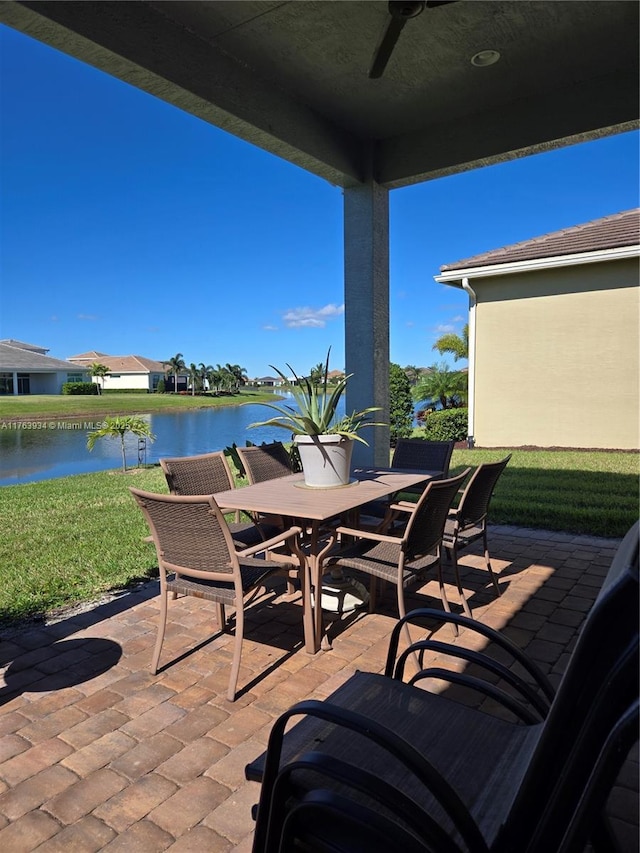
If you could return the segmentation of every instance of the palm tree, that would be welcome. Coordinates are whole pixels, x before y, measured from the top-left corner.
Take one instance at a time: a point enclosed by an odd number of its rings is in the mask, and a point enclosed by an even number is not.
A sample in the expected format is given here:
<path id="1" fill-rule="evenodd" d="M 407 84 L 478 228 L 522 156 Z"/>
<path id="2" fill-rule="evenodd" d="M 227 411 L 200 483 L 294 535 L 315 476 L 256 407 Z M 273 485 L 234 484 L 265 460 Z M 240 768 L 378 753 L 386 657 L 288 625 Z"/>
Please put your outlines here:
<path id="1" fill-rule="evenodd" d="M 213 367 L 214 366 L 209 366 L 207 372 L 207 376 L 206 376 L 210 391 L 219 391 L 220 387 L 221 380 L 219 370 Z"/>
<path id="2" fill-rule="evenodd" d="M 121 442 L 122 462 L 122 470 L 126 473 L 125 434 L 130 433 L 139 437 L 147 438 L 151 441 L 155 440 L 155 436 L 151 432 L 149 423 L 139 416 L 107 416 L 104 421 L 103 427 L 89 432 L 87 439 L 87 448 L 92 451 L 96 441 L 100 438 L 107 437 L 114 438 L 119 437 Z"/>
<path id="3" fill-rule="evenodd" d="M 324 377 L 324 363 L 319 363 L 313 367 L 312 366 L 309 376 L 309 380 L 311 384 L 316 386 L 320 385 L 323 381 Z"/>
<path id="4" fill-rule="evenodd" d="M 97 377 L 98 379 L 102 379 L 102 385 L 104 385 L 104 377 L 110 373 L 110 368 L 101 363 L 95 362 L 90 365 L 89 370 L 92 377 Z M 100 382 L 98 382 L 98 394 L 102 393 L 102 388 Z"/>
<path id="5" fill-rule="evenodd" d="M 191 392 L 192 396 L 195 396 L 196 386 L 200 379 L 200 371 L 198 367 L 195 363 L 191 363 L 188 369 L 188 373 L 189 379 L 191 383 Z"/>
<path id="6" fill-rule="evenodd" d="M 186 367 L 182 353 L 178 353 L 173 357 L 166 361 L 162 362 L 163 366 L 167 369 L 167 376 L 174 376 L 174 392 L 177 393 L 178 387 L 178 377 L 179 373 L 185 371 Z"/>
<path id="7" fill-rule="evenodd" d="M 412 396 L 418 403 L 423 401 L 429 404 L 435 404 L 440 403 L 443 409 L 456 408 L 466 404 L 467 400 L 467 373 L 462 371 L 452 371 L 446 363 L 439 365 L 434 365 L 429 368 L 429 373 L 423 375 L 418 384 L 412 388 Z"/>
<path id="8" fill-rule="evenodd" d="M 432 348 L 437 350 L 442 355 L 445 353 L 451 353 L 456 361 L 460 359 L 468 359 L 469 351 L 469 326 L 467 322 L 463 327 L 461 335 L 454 333 L 448 333 L 441 336 L 434 344 Z"/>
<path id="9" fill-rule="evenodd" d="M 205 365 L 202 361 L 199 365 L 199 378 L 202 390 L 206 390 L 207 383 L 209 386 L 209 391 L 211 388 L 209 377 L 210 373 L 213 371 L 213 367 L 210 365 Z"/>
<path id="10" fill-rule="evenodd" d="M 246 369 L 237 364 L 232 365 L 228 363 L 226 363 L 225 368 L 233 378 L 233 382 L 232 387 L 234 391 L 237 391 L 240 387 L 246 383 L 248 377 L 247 376 Z"/>
<path id="11" fill-rule="evenodd" d="M 229 369 L 230 366 L 225 365 L 225 366 L 218 364 L 216 367 L 216 371 L 219 384 L 219 389 L 229 391 L 231 391 L 235 383 L 235 378 L 233 374 Z"/>

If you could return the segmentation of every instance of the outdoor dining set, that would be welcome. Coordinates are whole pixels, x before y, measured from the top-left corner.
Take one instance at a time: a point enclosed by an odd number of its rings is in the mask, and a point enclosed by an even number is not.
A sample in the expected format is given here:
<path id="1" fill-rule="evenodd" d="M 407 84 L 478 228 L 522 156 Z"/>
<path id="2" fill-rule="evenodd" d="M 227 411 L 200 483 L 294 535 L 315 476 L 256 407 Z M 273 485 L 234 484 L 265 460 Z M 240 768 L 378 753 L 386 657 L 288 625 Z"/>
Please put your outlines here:
<path id="1" fill-rule="evenodd" d="M 396 588 L 398 621 L 392 634 L 384 674 L 358 672 L 325 701 L 300 702 L 275 723 L 266 752 L 247 767 L 247 778 L 262 783 L 253 851 L 337 850 L 482 851 L 582 850 L 589 839 L 596 849 L 609 849 L 610 837 L 600 815 L 609 789 L 638 729 L 638 524 L 625 536 L 558 689 L 507 637 L 475 620 L 459 574 L 458 553 L 476 540 L 482 543 L 487 586 L 499 597 L 501 584 L 492 567 L 487 538 L 487 516 L 492 494 L 511 456 L 450 475 L 453 442 L 400 439 L 388 468 L 355 469 L 347 486 L 312 489 L 292 467 L 289 451 L 280 443 L 236 449 L 248 485 L 239 487 L 224 452 L 160 460 L 170 494 L 154 494 L 130 488 L 146 519 L 156 551 L 160 576 L 160 618 L 151 669 L 159 670 L 170 596 L 194 596 L 212 601 L 219 630 L 228 628 L 226 606 L 233 608 L 234 648 L 226 699 L 235 701 L 241 661 L 245 612 L 278 576 L 301 598 L 303 648 L 310 656 L 332 648 L 327 629 L 330 594 L 350 589 L 358 612 L 372 611 L 387 583 Z M 496 717 L 424 688 L 437 682 L 478 691 L 503 708 Z M 434 574 L 443 607 L 406 611 L 404 590 Z M 423 663 L 427 651 L 473 666 L 481 675 Z M 460 631 L 498 649 L 497 657 L 460 642 Z M 454 583 L 458 599 L 450 603 L 446 587 Z M 448 625 L 445 641 L 438 630 Z"/>

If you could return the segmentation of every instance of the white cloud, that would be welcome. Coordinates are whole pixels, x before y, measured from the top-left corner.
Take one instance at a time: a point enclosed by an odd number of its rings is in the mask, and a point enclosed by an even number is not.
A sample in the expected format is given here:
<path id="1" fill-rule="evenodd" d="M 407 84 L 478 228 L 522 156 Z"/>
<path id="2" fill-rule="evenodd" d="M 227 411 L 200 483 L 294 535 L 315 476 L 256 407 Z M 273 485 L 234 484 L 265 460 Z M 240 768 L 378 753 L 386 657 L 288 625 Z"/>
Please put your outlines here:
<path id="1" fill-rule="evenodd" d="M 262 329 L 266 331 L 275 331 L 279 330 L 277 326 L 267 324 L 262 326 Z"/>
<path id="2" fill-rule="evenodd" d="M 415 326 L 415 322 L 413 321 L 407 321 L 405 325 L 407 326 L 405 327 L 411 327 Z"/>
<path id="3" fill-rule="evenodd" d="M 286 312 L 283 316 L 283 322 L 289 328 L 324 328 L 327 322 L 338 318 L 344 314 L 344 305 L 329 304 L 321 308 L 301 307 L 292 309 Z"/>
<path id="4" fill-rule="evenodd" d="M 451 324 L 440 324 L 435 327 L 435 332 L 438 334 L 446 334 L 451 333 L 455 331 L 455 326 Z"/>
<path id="5" fill-rule="evenodd" d="M 467 322 L 468 318 L 461 315 L 458 315 L 453 318 L 452 322 L 456 323 L 460 323 Z"/>
<path id="6" fill-rule="evenodd" d="M 77 319 L 84 321 L 95 321 L 98 319 L 96 315 L 86 314 L 77 314 Z"/>

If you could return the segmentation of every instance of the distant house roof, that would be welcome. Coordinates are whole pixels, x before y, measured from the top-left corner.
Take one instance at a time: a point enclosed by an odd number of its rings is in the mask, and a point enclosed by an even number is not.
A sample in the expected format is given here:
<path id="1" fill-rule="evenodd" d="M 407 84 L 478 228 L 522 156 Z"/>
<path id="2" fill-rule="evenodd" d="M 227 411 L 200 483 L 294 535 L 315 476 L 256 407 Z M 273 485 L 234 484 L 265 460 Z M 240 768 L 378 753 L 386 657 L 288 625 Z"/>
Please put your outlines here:
<path id="1" fill-rule="evenodd" d="M 36 352 L 44 355 L 50 350 L 47 348 L 41 347 L 34 345 L 14 340 L 15 339 L 0 339 L 0 344 L 4 344 L 22 349 L 29 351 Z"/>
<path id="2" fill-rule="evenodd" d="M 11 344 L 0 340 L 0 370 L 5 371 L 35 372 L 70 371 L 81 371 L 86 372 L 86 368 L 81 365 L 47 356 L 42 353 L 40 348 Z"/>
<path id="3" fill-rule="evenodd" d="M 138 355 L 115 356 L 111 356 L 98 351 L 89 351 L 89 352 L 70 357 L 69 360 L 75 363 L 85 363 L 87 367 L 91 364 L 97 361 L 109 368 L 111 373 L 130 373 L 134 374 L 147 373 L 165 373 L 165 368 L 164 363 Z"/>
<path id="4" fill-rule="evenodd" d="M 75 356 L 69 357 L 68 361 L 69 360 L 75 362 L 83 362 L 94 363 L 98 358 L 102 358 L 107 357 L 106 353 L 95 351 L 89 351 Z"/>
<path id="5" fill-rule="evenodd" d="M 130 355 L 128 356 L 101 356 L 101 363 L 108 367 L 112 373 L 165 373 L 165 368 L 161 362 L 136 355 Z"/>
<path id="6" fill-rule="evenodd" d="M 640 209 L 637 208 L 615 214 L 538 237 L 496 249 L 439 267 L 443 274 L 466 268 L 474 268 L 508 264 L 539 259 L 584 254 L 626 247 L 640 247 Z"/>

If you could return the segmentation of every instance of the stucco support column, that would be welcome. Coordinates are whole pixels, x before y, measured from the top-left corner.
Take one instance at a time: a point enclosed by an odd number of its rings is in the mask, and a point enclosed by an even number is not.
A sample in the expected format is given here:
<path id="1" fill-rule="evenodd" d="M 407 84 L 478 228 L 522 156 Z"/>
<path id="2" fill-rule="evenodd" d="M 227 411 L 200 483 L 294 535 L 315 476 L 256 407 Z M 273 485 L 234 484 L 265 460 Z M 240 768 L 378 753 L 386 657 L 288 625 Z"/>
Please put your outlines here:
<path id="1" fill-rule="evenodd" d="M 345 369 L 347 374 L 354 374 L 347 387 L 346 410 L 350 412 L 377 405 L 383 410 L 374 415 L 374 419 L 389 423 L 389 215 L 388 190 L 372 181 L 344 190 L 345 331 Z M 366 428 L 362 434 L 370 446 L 356 442 L 353 454 L 354 466 L 388 466 L 390 432 L 388 427 Z"/>
<path id="2" fill-rule="evenodd" d="M 18 375 L 17 371 L 13 371 L 12 375 L 13 381 L 13 395 L 16 396 L 18 395 Z"/>

